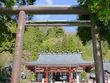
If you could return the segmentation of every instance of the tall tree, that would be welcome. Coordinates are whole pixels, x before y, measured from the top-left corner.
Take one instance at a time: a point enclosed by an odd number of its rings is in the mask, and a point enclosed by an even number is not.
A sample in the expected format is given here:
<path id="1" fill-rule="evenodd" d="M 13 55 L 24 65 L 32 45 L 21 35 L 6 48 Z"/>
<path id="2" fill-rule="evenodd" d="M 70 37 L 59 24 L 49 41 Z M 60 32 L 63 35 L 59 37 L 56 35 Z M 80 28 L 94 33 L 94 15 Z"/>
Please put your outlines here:
<path id="1" fill-rule="evenodd" d="M 70 35 L 68 37 L 68 49 L 66 49 L 70 52 L 79 50 L 77 49 L 77 45 L 74 43 L 77 41 L 73 40 L 74 37 Z"/>
<path id="2" fill-rule="evenodd" d="M 43 41 L 45 37 L 45 33 L 41 31 L 39 27 L 34 27 L 36 28 L 30 27 L 29 26 L 26 30 L 25 34 L 24 35 L 24 40 L 23 49 L 24 49 L 33 53 L 34 52 L 39 52 L 40 50 L 40 46 Z"/>
<path id="3" fill-rule="evenodd" d="M 55 51 L 58 52 L 56 51 L 61 52 L 62 52 L 62 43 L 59 39 L 58 41 L 55 45 Z"/>
<path id="4" fill-rule="evenodd" d="M 53 53 L 55 49 L 54 44 L 51 40 L 50 38 L 49 40 L 47 40 L 42 43 L 42 47 L 46 49 L 44 49 L 45 53 L 46 51 L 51 52 L 53 51 Z"/>
<path id="5" fill-rule="evenodd" d="M 67 52 L 68 50 L 68 38 L 67 37 L 69 36 L 64 36 L 62 42 L 62 48 L 64 52 Z"/>
<path id="6" fill-rule="evenodd" d="M 13 23 L 9 25 L 11 26 L 6 27 L 8 26 L 5 26 L 5 24 L 1 24 L 0 22 L 0 25 L 2 25 L 0 28 L 0 53 L 4 51 L 10 51 L 8 52 L 13 53 L 15 45 L 15 41 L 16 31 L 16 23 L 11 22 Z M 4 19 L 3 21 L 5 21 Z M 4 26 L 3 27 L 3 25 L 4 25 Z"/>
<path id="7" fill-rule="evenodd" d="M 64 36 L 64 29 L 61 27 L 57 27 L 56 30 L 56 35 L 55 33 L 56 37 L 60 37 Z"/>
<path id="8" fill-rule="evenodd" d="M 0 52 L 4 51 L 2 50 L 7 51 L 7 50 L 10 51 L 12 54 L 12 49 L 10 47 L 12 46 L 13 48 L 13 46 L 9 44 L 12 42 L 14 43 L 15 39 L 14 41 L 16 34 L 15 35 L 16 32 L 12 30 L 15 30 L 11 28 L 17 28 L 12 26 L 15 25 L 16 22 L 16 26 L 17 25 L 16 21 L 17 23 L 17 16 L 6 15 L 2 15 L 1 17 L 0 15 Z M 0 6 L 5 6 L 9 8 L 12 8 L 12 6 L 17 5 L 30 5 L 35 4 L 33 3 L 37 0 L 0 0 Z M 29 19 L 33 16 L 28 16 L 28 20 Z M 5 48 L 4 49 L 1 47 L 5 46 Z"/>
<path id="9" fill-rule="evenodd" d="M 47 34 L 47 39 L 52 38 L 60 37 L 64 36 L 64 31 L 62 27 L 55 27 L 57 26 L 49 28 L 48 27 Z"/>
<path id="10" fill-rule="evenodd" d="M 53 26 L 52 28 L 48 28 L 47 33 L 46 39 L 47 38 L 48 39 L 52 38 L 56 38 L 55 33 L 56 33 L 54 29 L 53 30 Z"/>
<path id="11" fill-rule="evenodd" d="M 86 8 L 92 11 L 92 13 L 94 13 L 95 20 L 98 19 L 98 26 L 101 28 L 99 28 L 101 40 L 105 40 L 103 41 L 107 40 L 110 46 L 110 36 L 109 38 L 110 32 L 110 27 L 109 29 L 110 25 L 110 0 L 78 0 L 78 1 L 80 4 L 82 8 Z M 91 28 L 87 27 L 78 27 L 77 31 L 78 31 L 77 35 L 80 37 L 83 42 L 83 44 L 87 44 L 85 43 L 89 41 L 90 39 L 91 41 L 92 36 L 91 38 Z M 79 16 L 79 20 L 90 20 L 90 16 L 88 15 L 81 15 L 83 16 Z"/>
<path id="12" fill-rule="evenodd" d="M 110 22 L 110 0 L 78 0 L 78 1 L 83 8 L 87 8 L 93 12 L 91 13 L 95 13 L 97 18 L 105 24 L 109 24 L 107 23 Z"/>

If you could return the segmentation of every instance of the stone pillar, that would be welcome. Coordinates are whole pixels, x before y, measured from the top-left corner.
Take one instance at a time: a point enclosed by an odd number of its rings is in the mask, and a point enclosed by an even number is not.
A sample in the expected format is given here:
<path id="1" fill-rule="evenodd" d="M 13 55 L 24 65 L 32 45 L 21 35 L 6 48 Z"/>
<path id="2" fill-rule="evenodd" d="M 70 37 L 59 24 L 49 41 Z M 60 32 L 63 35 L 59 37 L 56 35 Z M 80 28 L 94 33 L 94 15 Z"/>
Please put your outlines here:
<path id="1" fill-rule="evenodd" d="M 25 25 L 25 21 L 26 15 L 24 11 L 20 11 L 18 20 L 18 24 L 16 36 L 15 46 L 14 55 L 13 63 L 12 72 L 11 79 L 11 83 L 19 83 L 20 81 L 20 73 L 21 63 L 22 53 L 23 41 L 24 37 Z"/>
<path id="2" fill-rule="evenodd" d="M 99 30 L 98 21 L 97 23 L 96 18 L 93 17 L 96 15 L 92 14 L 91 17 L 91 28 L 92 36 L 93 48 L 94 60 L 95 68 L 96 82 L 97 83 L 104 83 L 104 75 L 103 64 L 102 55 L 101 46 L 100 37 Z M 94 19 L 95 19 L 95 20 L 94 21 Z"/>

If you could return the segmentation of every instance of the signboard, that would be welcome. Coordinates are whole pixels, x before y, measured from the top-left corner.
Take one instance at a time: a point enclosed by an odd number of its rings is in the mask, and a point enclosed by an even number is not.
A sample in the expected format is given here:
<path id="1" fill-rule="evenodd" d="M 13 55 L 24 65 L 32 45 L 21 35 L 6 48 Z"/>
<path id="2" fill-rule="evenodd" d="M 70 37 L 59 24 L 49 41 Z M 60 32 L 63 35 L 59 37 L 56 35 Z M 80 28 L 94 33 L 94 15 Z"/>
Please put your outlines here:
<path id="1" fill-rule="evenodd" d="M 44 72 L 44 69 L 38 68 L 36 68 L 36 72 Z"/>

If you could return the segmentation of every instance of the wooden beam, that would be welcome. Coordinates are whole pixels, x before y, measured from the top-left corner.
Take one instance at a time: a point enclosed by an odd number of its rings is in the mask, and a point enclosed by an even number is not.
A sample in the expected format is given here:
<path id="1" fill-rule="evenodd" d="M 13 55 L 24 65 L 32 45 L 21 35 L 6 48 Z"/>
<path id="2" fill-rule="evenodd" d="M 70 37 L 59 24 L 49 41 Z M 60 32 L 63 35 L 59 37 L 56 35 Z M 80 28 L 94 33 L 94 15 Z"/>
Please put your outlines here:
<path id="1" fill-rule="evenodd" d="M 38 15 L 43 14 L 79 14 L 82 15 L 80 14 L 85 15 L 89 15 L 91 12 L 89 10 L 85 9 L 81 9 L 80 7 L 76 6 L 67 6 L 69 5 L 63 6 L 56 5 L 52 6 L 47 6 L 45 5 L 41 6 L 37 5 L 38 6 L 29 5 L 27 6 L 13 6 L 12 8 L 8 8 L 4 6 L 1 6 L 0 9 L 1 13 L 0 11 L 0 15 L 18 15 L 21 10 L 25 11 L 27 15 L 31 15 L 40 14 Z"/>
<path id="2" fill-rule="evenodd" d="M 49 71 L 49 73 L 69 73 L 69 71 Z"/>

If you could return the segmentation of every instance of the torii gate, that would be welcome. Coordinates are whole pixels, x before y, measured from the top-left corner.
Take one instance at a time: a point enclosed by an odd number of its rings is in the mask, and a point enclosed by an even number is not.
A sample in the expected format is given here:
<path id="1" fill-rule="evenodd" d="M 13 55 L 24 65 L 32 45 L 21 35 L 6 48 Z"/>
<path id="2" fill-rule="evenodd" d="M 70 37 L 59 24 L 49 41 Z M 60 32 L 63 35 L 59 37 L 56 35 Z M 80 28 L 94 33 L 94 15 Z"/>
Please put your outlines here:
<path id="1" fill-rule="evenodd" d="M 14 55 L 13 66 L 12 70 L 11 83 L 19 83 L 20 75 L 20 70 L 21 62 L 22 52 L 23 42 L 25 26 L 25 22 L 26 14 L 28 15 L 32 14 L 30 15 L 37 14 L 76 14 L 87 15 L 91 15 L 91 24 L 90 22 L 91 26 L 92 38 L 93 44 L 94 60 L 95 66 L 96 82 L 99 83 L 104 83 L 104 76 L 103 67 L 102 56 L 101 47 L 99 31 L 98 32 L 99 28 L 97 24 L 97 22 L 98 21 L 94 20 L 94 14 L 90 13 L 92 12 L 88 10 L 82 10 L 80 7 L 76 6 L 78 7 L 70 6 L 15 6 L 11 9 L 4 7 L 0 7 L 0 15 L 18 15 L 19 12 L 18 24 L 16 36 L 15 48 Z M 81 25 L 80 23 L 79 25 Z M 45 25 L 45 22 L 44 23 Z"/>

